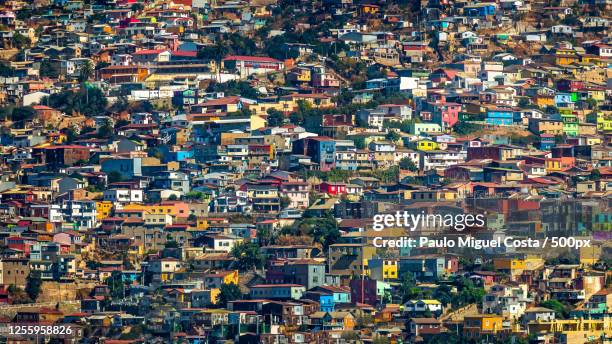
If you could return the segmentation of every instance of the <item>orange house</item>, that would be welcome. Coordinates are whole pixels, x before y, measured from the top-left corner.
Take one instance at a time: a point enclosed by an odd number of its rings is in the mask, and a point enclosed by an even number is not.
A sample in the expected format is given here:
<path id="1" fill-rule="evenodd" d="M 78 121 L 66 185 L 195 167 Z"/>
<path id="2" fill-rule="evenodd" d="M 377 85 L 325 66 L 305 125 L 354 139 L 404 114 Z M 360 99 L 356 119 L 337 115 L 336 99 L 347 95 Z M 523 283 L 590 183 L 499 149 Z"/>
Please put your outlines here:
<path id="1" fill-rule="evenodd" d="M 496 335 L 503 332 L 503 317 L 498 315 L 492 314 L 478 314 L 480 315 L 466 316 L 464 318 L 464 327 L 463 331 L 464 335 L 468 338 L 478 338 L 484 335 Z"/>
<path id="2" fill-rule="evenodd" d="M 548 173 L 556 171 L 562 171 L 575 166 L 575 158 L 573 157 L 562 157 L 558 158 L 547 158 L 545 162 L 546 169 Z"/>
<path id="3" fill-rule="evenodd" d="M 359 13 L 362 15 L 374 15 L 379 13 L 380 11 L 380 6 L 371 4 L 364 4 L 360 6 Z"/>
<path id="4" fill-rule="evenodd" d="M 534 101 L 536 105 L 540 107 L 553 106 L 555 105 L 555 101 L 554 96 L 546 95 L 537 95 Z"/>

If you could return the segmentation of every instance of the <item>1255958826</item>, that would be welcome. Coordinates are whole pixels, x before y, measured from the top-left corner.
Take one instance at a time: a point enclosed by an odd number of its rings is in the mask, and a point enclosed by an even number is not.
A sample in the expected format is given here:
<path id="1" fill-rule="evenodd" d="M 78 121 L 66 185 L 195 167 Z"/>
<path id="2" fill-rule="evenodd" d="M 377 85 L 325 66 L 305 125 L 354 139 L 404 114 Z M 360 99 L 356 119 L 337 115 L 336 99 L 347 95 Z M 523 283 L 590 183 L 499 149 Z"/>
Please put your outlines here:
<path id="1" fill-rule="evenodd" d="M 52 324 L 30 323 L 9 323 L 2 326 L 0 326 L 0 337 L 19 339 L 38 338 L 77 338 L 82 336 L 82 327 L 72 324 Z"/>

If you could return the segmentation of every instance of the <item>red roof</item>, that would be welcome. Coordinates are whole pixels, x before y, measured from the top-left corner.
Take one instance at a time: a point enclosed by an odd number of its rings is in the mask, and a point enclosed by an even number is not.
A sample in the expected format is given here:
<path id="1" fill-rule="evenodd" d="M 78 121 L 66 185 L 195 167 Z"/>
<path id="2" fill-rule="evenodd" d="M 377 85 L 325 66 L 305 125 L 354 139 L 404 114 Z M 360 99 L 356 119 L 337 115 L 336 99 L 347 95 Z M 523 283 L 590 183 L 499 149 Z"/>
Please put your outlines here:
<path id="1" fill-rule="evenodd" d="M 35 110 L 52 110 L 54 109 L 48 106 L 42 105 L 35 105 L 31 107 Z"/>
<path id="2" fill-rule="evenodd" d="M 48 146 L 43 148 L 49 150 L 56 149 L 85 149 L 89 150 L 90 148 L 90 147 L 78 145 L 59 145 L 55 146 Z"/>
<path id="3" fill-rule="evenodd" d="M 295 284 L 257 284 L 259 285 L 254 285 L 250 287 L 253 288 L 267 288 L 286 287 L 304 287 L 303 285 Z"/>
<path id="4" fill-rule="evenodd" d="M 137 51 L 132 55 L 152 55 L 159 54 L 166 51 L 167 50 L 157 49 L 152 49 L 150 50 L 141 50 Z"/>
<path id="5" fill-rule="evenodd" d="M 193 51 L 173 51 L 170 53 L 174 56 L 192 57 L 196 57 L 197 56 L 197 52 Z"/>
<path id="6" fill-rule="evenodd" d="M 223 59 L 223 61 L 244 61 L 259 62 L 278 63 L 282 63 L 282 61 L 272 58 L 268 57 L 248 56 L 243 56 L 231 55 Z"/>
<path id="7" fill-rule="evenodd" d="M 198 104 L 200 106 L 214 106 L 223 105 L 236 104 L 240 101 L 240 97 L 238 96 L 227 96 L 229 97 L 225 97 L 211 100 L 204 103 Z"/>

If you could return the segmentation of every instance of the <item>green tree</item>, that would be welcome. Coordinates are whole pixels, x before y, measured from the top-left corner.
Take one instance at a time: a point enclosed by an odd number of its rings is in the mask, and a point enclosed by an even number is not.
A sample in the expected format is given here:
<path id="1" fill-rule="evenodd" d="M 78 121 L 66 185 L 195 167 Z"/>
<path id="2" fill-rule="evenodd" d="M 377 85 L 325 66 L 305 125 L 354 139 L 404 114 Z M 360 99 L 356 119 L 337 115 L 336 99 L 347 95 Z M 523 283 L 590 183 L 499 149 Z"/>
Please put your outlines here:
<path id="1" fill-rule="evenodd" d="M 59 76 L 59 71 L 55 65 L 50 61 L 46 59 L 41 62 L 40 65 L 39 73 L 41 77 L 56 78 Z"/>
<path id="2" fill-rule="evenodd" d="M 30 38 L 25 36 L 18 33 L 15 33 L 12 38 L 12 43 L 13 47 L 19 49 L 23 49 L 29 47 L 31 43 L 31 39 Z"/>
<path id="3" fill-rule="evenodd" d="M 557 300 L 546 300 L 548 301 L 541 302 L 539 306 L 544 307 L 552 310 L 555 311 L 557 319 L 558 318 L 563 319 L 567 318 L 567 317 L 569 313 L 567 308 L 564 304 Z"/>
<path id="4" fill-rule="evenodd" d="M 36 112 L 32 107 L 26 106 L 28 107 L 18 107 L 13 109 L 11 113 L 11 118 L 14 123 L 15 121 L 15 126 L 20 128 L 24 126 L 26 122 L 31 120 L 36 116 Z"/>
<path id="5" fill-rule="evenodd" d="M 77 91 L 68 90 L 50 95 L 48 98 L 42 100 L 41 103 L 47 104 L 51 107 L 70 114 L 75 113 L 80 113 L 89 116 L 100 115 L 105 113 L 108 102 L 102 91 L 98 88 L 85 85 L 81 85 L 83 86 Z"/>
<path id="6" fill-rule="evenodd" d="M 15 73 L 15 69 L 13 68 L 8 64 L 4 62 L 0 61 L 0 76 L 5 77 L 12 77 L 14 74 Z"/>
<path id="7" fill-rule="evenodd" d="M 265 260 L 264 256 L 261 253 L 257 244 L 251 242 L 237 243 L 232 249 L 231 253 L 233 257 L 237 259 L 237 263 L 238 267 L 241 271 L 247 271 L 253 269 L 262 268 L 264 264 Z"/>
<path id="8" fill-rule="evenodd" d="M 231 283 L 227 284 L 225 283 L 220 286 L 220 290 L 216 300 L 222 307 L 226 307 L 228 302 L 242 299 L 242 293 L 238 285 Z"/>
<path id="9" fill-rule="evenodd" d="M 204 194 L 202 192 L 198 191 L 191 191 L 186 194 L 185 193 L 185 198 L 191 200 L 200 200 L 204 198 Z"/>
<path id="10" fill-rule="evenodd" d="M 122 298 L 125 294 L 125 284 L 122 279 L 121 273 L 118 271 L 114 271 L 111 276 L 107 278 L 105 282 L 109 289 L 111 297 L 116 298 Z"/>
<path id="11" fill-rule="evenodd" d="M 284 115 L 281 111 L 274 109 L 270 109 L 267 111 L 268 117 L 267 116 L 268 126 L 273 127 L 275 127 L 280 126 L 284 124 L 284 119 L 285 119 Z"/>
<path id="12" fill-rule="evenodd" d="M 100 138 L 108 138 L 112 137 L 114 133 L 114 129 L 110 122 L 108 120 L 98 129 L 97 133 L 97 137 Z"/>
<path id="13" fill-rule="evenodd" d="M 89 80 L 93 75 L 94 71 L 94 67 L 92 62 L 88 60 L 89 61 L 84 62 L 80 68 L 79 73 L 79 81 L 82 82 Z"/>
<path id="14" fill-rule="evenodd" d="M 410 170 L 408 171 L 414 172 L 418 171 L 418 168 L 414 162 L 410 158 L 406 157 L 404 158 L 402 158 L 399 163 L 400 168 L 404 170 Z"/>
<path id="15" fill-rule="evenodd" d="M 354 144 L 357 149 L 365 149 L 366 147 L 366 142 L 365 137 L 361 136 L 358 136 L 353 139 Z"/>
<path id="16" fill-rule="evenodd" d="M 165 248 L 179 248 L 179 243 L 174 240 L 169 240 L 171 241 L 167 241 L 165 245 Z"/>
<path id="17" fill-rule="evenodd" d="M 315 242 L 321 244 L 325 250 L 331 245 L 337 242 L 340 237 L 340 233 L 338 227 L 337 222 L 331 213 L 323 217 L 308 217 L 296 222 L 290 229 L 293 234 L 312 237 Z"/>
<path id="18" fill-rule="evenodd" d="M 390 130 L 385 136 L 386 139 L 392 142 L 394 142 L 398 141 L 401 137 L 396 131 L 392 130 Z"/>
<path id="19" fill-rule="evenodd" d="M 398 291 L 398 294 L 401 298 L 401 302 L 404 303 L 410 300 L 420 297 L 422 292 L 416 285 L 416 281 L 414 277 L 411 273 L 404 273 L 401 278 L 401 280 Z"/>
<path id="20" fill-rule="evenodd" d="M 118 182 L 121 182 L 123 179 L 123 177 L 121 173 L 117 171 L 112 171 L 108 173 L 107 178 L 107 182 L 110 184 Z"/>
<path id="21" fill-rule="evenodd" d="M 41 273 L 38 271 L 31 271 L 27 278 L 26 282 L 26 286 L 25 290 L 30 299 L 35 302 L 40 292 L 42 284 Z"/>

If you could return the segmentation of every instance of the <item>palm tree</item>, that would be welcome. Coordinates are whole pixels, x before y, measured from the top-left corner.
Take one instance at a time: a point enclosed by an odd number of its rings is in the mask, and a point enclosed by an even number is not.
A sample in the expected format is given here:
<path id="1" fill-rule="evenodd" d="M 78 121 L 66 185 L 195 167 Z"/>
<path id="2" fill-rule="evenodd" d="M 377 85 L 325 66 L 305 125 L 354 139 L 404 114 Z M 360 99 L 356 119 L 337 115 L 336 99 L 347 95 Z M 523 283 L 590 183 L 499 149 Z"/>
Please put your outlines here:
<path id="1" fill-rule="evenodd" d="M 92 76 L 94 72 L 94 67 L 92 62 L 90 61 L 86 61 L 81 67 L 79 73 L 79 81 L 83 82 L 89 80 Z"/>

